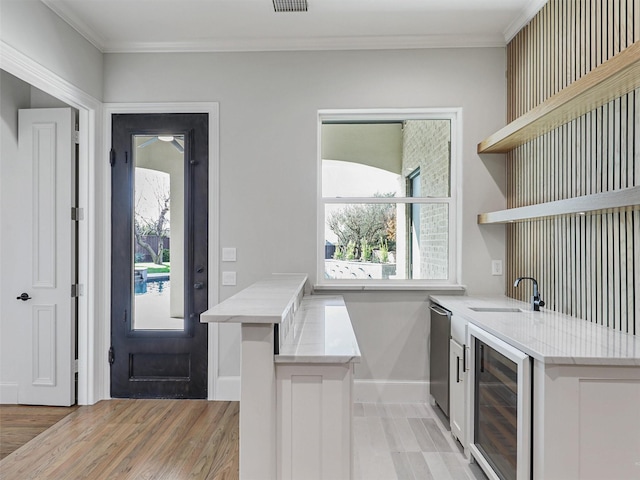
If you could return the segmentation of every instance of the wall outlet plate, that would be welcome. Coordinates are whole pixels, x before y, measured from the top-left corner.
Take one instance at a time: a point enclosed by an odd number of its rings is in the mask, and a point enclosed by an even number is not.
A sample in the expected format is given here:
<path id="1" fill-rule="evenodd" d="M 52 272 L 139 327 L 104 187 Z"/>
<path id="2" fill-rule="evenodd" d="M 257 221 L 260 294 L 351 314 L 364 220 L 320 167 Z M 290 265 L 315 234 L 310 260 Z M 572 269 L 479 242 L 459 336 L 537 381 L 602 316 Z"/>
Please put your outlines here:
<path id="1" fill-rule="evenodd" d="M 222 251 L 222 261 L 225 262 L 235 262 L 236 260 L 236 248 L 232 247 L 227 247 L 229 248 L 223 248 Z"/>
<path id="2" fill-rule="evenodd" d="M 502 260 L 492 260 L 491 265 L 491 274 L 495 276 L 499 276 L 503 275 L 503 265 Z"/>
<path id="3" fill-rule="evenodd" d="M 223 271 L 222 274 L 222 285 L 227 286 L 235 286 L 236 284 L 236 272 L 234 271 Z"/>

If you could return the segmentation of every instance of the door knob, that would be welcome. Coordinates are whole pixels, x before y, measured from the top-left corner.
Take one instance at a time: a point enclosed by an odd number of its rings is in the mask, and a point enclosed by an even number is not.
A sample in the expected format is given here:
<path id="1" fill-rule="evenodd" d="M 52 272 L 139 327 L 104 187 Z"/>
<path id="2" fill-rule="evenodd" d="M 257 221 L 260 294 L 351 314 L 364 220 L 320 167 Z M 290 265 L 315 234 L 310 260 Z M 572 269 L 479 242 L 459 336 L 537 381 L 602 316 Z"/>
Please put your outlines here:
<path id="1" fill-rule="evenodd" d="M 204 283 L 202 282 L 197 282 L 193 284 L 194 289 L 203 289 L 204 287 Z"/>
<path id="2" fill-rule="evenodd" d="M 17 301 L 18 300 L 26 301 L 32 298 L 25 292 L 20 295 L 21 296 L 16 297 Z"/>

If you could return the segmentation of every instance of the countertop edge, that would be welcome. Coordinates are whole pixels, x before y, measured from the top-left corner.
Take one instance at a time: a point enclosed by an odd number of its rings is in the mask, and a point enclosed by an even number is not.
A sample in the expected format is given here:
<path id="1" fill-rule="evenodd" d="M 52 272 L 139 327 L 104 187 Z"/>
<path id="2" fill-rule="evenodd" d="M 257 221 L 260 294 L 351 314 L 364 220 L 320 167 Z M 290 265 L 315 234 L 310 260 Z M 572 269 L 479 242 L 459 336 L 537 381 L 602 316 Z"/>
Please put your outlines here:
<path id="1" fill-rule="evenodd" d="M 632 335 L 575 317 L 544 309 L 540 312 L 527 311 L 519 313 L 473 312 L 469 306 L 475 304 L 481 306 L 491 304 L 498 306 L 514 307 L 529 310 L 529 304 L 504 296 L 456 296 L 435 294 L 429 296 L 429 300 L 446 308 L 450 311 L 544 364 L 559 366 L 609 366 L 632 367 L 640 366 L 640 339 Z M 519 321 L 540 320 L 537 328 L 541 331 L 540 324 L 546 322 L 545 338 L 536 338 L 536 328 L 522 332 L 518 329 Z M 555 333 L 555 342 L 550 342 L 548 336 Z M 518 338 L 508 330 L 518 333 L 522 339 Z M 583 327 L 576 330 L 576 326 Z"/>

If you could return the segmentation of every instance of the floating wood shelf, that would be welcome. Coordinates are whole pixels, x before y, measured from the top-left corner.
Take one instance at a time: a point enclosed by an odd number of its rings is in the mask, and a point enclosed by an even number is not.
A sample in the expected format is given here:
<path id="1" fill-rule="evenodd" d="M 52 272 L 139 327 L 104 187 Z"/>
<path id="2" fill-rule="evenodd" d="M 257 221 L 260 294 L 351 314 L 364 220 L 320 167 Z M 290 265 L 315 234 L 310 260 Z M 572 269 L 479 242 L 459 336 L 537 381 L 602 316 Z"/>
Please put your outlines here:
<path id="1" fill-rule="evenodd" d="M 545 101 L 478 144 L 477 153 L 505 153 L 589 112 L 635 89 L 640 87 L 640 42 L 636 42 Z"/>
<path id="2" fill-rule="evenodd" d="M 478 224 L 495 224 L 515 222 L 545 217 L 573 214 L 590 213 L 606 211 L 617 211 L 628 208 L 635 209 L 640 209 L 640 186 L 628 188 L 614 191 L 576 197 L 568 199 L 486 213 L 478 214 Z"/>

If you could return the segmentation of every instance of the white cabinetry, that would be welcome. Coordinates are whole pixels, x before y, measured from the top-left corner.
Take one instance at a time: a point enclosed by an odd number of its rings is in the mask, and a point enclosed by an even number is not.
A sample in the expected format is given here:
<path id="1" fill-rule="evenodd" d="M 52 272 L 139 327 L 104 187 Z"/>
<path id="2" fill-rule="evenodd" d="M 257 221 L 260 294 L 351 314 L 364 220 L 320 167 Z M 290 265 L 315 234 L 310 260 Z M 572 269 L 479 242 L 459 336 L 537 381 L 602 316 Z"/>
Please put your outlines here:
<path id="1" fill-rule="evenodd" d="M 463 367 L 464 357 L 463 352 L 465 348 L 452 338 L 450 341 L 450 420 L 451 433 L 466 449 L 465 435 L 466 431 L 465 426 L 465 412 L 466 408 L 465 395 L 466 373 Z"/>
<path id="2" fill-rule="evenodd" d="M 550 365 L 534 361 L 533 437 L 535 442 L 533 452 L 533 479 L 538 480 L 565 480 L 569 479 L 592 480 L 608 479 L 629 480 L 640 478 L 640 366 L 590 366 Z"/>
<path id="3" fill-rule="evenodd" d="M 468 396 L 467 373 L 466 357 L 465 352 L 466 347 L 465 343 L 466 339 L 467 322 L 463 317 L 453 314 L 451 318 L 450 361 L 449 375 L 450 377 L 449 387 L 450 391 L 450 408 L 449 417 L 452 436 L 459 441 L 466 451 L 468 447 L 467 436 L 467 400 Z"/>
<path id="4" fill-rule="evenodd" d="M 531 313 L 527 304 L 504 297 L 450 296 L 431 295 L 430 300 L 452 311 L 452 337 L 455 318 L 464 317 L 469 323 L 469 331 L 473 325 L 531 357 L 533 366 L 532 381 L 533 394 L 531 443 L 532 441 L 532 479 L 537 480 L 593 480 L 597 479 L 634 480 L 640 479 L 640 336 L 627 334 L 590 322 L 546 309 Z M 470 401 L 467 405 L 467 438 L 472 443 L 473 408 Z M 467 383 L 468 392 L 473 381 L 470 374 Z M 473 354 L 468 354 L 469 364 L 473 359 Z"/>
<path id="5" fill-rule="evenodd" d="M 351 479 L 351 443 L 353 364 L 276 364 L 278 445 L 277 478 L 281 480 L 294 480 Z"/>

